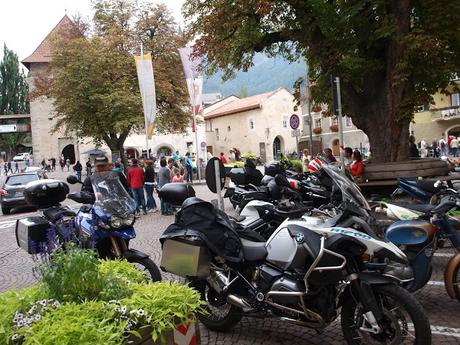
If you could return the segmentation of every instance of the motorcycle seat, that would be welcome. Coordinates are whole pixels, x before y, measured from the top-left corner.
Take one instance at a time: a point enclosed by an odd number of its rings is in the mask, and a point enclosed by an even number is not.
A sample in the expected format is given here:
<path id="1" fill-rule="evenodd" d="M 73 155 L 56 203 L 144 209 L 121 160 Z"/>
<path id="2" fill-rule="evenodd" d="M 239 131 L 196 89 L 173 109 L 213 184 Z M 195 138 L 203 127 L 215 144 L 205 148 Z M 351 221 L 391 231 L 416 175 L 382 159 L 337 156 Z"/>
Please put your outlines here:
<path id="1" fill-rule="evenodd" d="M 434 186 L 434 185 L 436 181 L 432 180 L 417 180 L 417 181 L 416 185 L 420 188 L 427 192 L 434 194 L 438 193 L 438 192 L 442 191 L 443 187 L 444 186 L 440 185 L 437 187 Z"/>
<path id="2" fill-rule="evenodd" d="M 416 211 L 424 213 L 430 212 L 432 210 L 436 207 L 435 205 L 427 204 L 418 204 L 402 202 L 393 202 L 394 205 L 409 209 L 410 210 Z"/>
<path id="3" fill-rule="evenodd" d="M 54 223 L 63 217 L 68 216 L 72 217 L 76 215 L 76 213 L 66 207 L 58 206 L 54 207 L 52 207 L 45 210 L 43 212 L 44 217 L 49 221 Z"/>
<path id="4" fill-rule="evenodd" d="M 255 242 L 244 239 L 240 239 L 243 247 L 243 252 L 245 260 L 251 262 L 264 260 L 267 255 L 267 251 L 265 247 L 265 242 Z"/>

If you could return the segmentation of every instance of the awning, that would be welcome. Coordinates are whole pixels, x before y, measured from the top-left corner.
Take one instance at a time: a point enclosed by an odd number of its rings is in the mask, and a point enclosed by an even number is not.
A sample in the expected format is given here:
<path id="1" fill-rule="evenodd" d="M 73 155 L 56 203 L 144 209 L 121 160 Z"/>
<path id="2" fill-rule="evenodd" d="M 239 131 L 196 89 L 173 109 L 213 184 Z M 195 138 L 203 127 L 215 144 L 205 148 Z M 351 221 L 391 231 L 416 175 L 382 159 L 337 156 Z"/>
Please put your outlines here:
<path id="1" fill-rule="evenodd" d="M 106 154 L 106 152 L 99 149 L 95 149 L 97 148 L 93 149 L 83 152 L 83 154 L 94 155 L 101 155 Z"/>

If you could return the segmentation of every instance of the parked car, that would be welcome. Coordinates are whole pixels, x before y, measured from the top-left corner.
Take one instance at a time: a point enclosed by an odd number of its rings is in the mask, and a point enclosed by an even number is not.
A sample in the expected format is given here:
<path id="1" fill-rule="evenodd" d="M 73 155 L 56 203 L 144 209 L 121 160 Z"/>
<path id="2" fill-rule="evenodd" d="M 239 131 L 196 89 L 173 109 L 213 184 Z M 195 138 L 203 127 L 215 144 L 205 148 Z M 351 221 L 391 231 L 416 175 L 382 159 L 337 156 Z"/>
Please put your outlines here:
<path id="1" fill-rule="evenodd" d="M 35 172 L 15 174 L 7 177 L 5 183 L 0 191 L 0 200 L 2 212 L 5 215 L 10 214 L 12 208 L 19 207 L 28 206 L 23 194 L 25 187 L 29 182 L 35 181 L 43 178 L 43 174 L 39 171 Z"/>
<path id="2" fill-rule="evenodd" d="M 30 154 L 28 153 L 18 153 L 17 155 L 13 157 L 13 161 L 22 161 L 26 160 L 30 158 Z"/>

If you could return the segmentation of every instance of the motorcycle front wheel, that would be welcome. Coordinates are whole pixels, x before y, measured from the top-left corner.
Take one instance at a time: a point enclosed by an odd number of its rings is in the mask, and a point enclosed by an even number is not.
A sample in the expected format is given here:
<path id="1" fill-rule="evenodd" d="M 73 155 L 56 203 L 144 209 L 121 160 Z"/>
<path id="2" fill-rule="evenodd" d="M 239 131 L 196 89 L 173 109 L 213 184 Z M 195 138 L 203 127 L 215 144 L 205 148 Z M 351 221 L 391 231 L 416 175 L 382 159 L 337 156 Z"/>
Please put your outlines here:
<path id="1" fill-rule="evenodd" d="M 140 270 L 153 282 L 161 281 L 162 279 L 160 270 L 158 268 L 154 262 L 149 258 L 128 258 L 127 261 L 134 264 L 135 267 Z"/>
<path id="2" fill-rule="evenodd" d="M 425 314 L 423 309 L 415 297 L 404 289 L 396 285 L 376 285 L 373 288 L 377 302 L 381 309 L 384 316 L 379 325 L 382 329 L 381 333 L 375 334 L 361 328 L 370 328 L 363 315 L 364 312 L 361 303 L 351 296 L 343 303 L 341 314 L 341 323 L 343 334 L 348 345 L 354 345 L 362 344 L 371 345 L 377 344 L 396 345 L 427 345 L 431 344 L 431 331 L 429 321 Z"/>
<path id="3" fill-rule="evenodd" d="M 226 296 L 219 294 L 203 280 L 191 280 L 188 285 L 198 291 L 201 295 L 201 300 L 205 301 L 206 305 L 205 309 L 208 313 L 204 315 L 200 314 L 199 313 L 198 318 L 208 329 L 216 331 L 221 331 L 223 332 L 228 331 L 241 320 L 242 316 L 241 312 L 236 307 L 229 304 L 226 299 Z"/>

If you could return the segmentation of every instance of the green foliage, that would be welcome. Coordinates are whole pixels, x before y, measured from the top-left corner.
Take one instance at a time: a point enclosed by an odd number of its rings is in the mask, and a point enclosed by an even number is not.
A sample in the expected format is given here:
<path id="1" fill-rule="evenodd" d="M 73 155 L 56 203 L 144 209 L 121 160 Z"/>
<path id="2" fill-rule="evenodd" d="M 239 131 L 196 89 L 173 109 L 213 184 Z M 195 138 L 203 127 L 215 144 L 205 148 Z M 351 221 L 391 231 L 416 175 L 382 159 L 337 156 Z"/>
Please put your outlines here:
<path id="1" fill-rule="evenodd" d="M 135 268 L 132 263 L 125 260 L 118 260 L 100 260 L 98 267 L 100 273 L 104 276 L 116 276 L 125 281 L 129 281 L 131 283 L 140 283 L 138 284 L 147 283 L 149 279 L 142 271 Z"/>
<path id="2" fill-rule="evenodd" d="M 298 172 L 302 172 L 303 166 L 301 160 L 292 160 L 291 158 L 290 163 L 290 165 L 292 169 Z"/>
<path id="3" fill-rule="evenodd" d="M 76 302 L 81 302 L 87 300 L 101 300 L 105 301 L 127 297 L 132 293 L 129 287 L 129 278 L 133 278 L 137 281 L 142 281 L 133 267 L 129 270 L 127 266 L 130 263 L 125 263 L 121 261 L 115 261 L 109 264 L 105 261 L 101 266 L 99 261 L 94 252 L 90 250 L 84 250 L 69 246 L 66 252 L 54 252 L 50 261 L 41 269 L 42 273 L 41 280 L 48 297 L 63 302 L 71 301 Z"/>
<path id="4" fill-rule="evenodd" d="M 233 162 L 225 164 L 225 166 L 230 167 L 243 168 L 244 166 L 244 162 L 240 161 L 236 161 L 234 162 Z"/>
<path id="5" fill-rule="evenodd" d="M 28 329 L 24 332 L 25 338 L 24 345 L 34 344 L 49 345 L 61 344 L 62 345 L 72 345 L 77 344 L 86 345 L 118 345 L 123 342 L 125 322 L 115 323 L 113 320 L 115 313 L 104 305 L 103 302 L 93 301 L 88 301 L 84 303 L 67 303 L 61 306 L 52 312 L 45 315 L 40 321 L 35 323 Z"/>
<path id="6" fill-rule="evenodd" d="M 123 304 L 129 305 L 130 307 L 145 310 L 145 315 L 146 323 L 152 327 L 152 340 L 158 339 L 159 335 L 166 330 L 174 328 L 174 324 L 181 324 L 189 322 L 193 319 L 193 315 L 197 312 L 201 312 L 202 302 L 200 298 L 200 293 L 195 290 L 179 284 L 176 282 L 167 281 L 146 285 L 137 284 L 133 285 L 133 295 L 126 299 L 119 301 Z"/>
<path id="7" fill-rule="evenodd" d="M 270 56 L 281 56 L 293 61 L 307 58 L 309 66 L 309 77 L 312 81 L 312 96 L 316 103 L 331 102 L 330 75 L 340 76 L 344 109 L 352 118 L 355 125 L 367 133 L 376 160 L 404 160 L 407 156 L 407 139 L 408 127 L 413 115 L 415 106 L 431 102 L 433 94 L 440 89 L 446 91 L 456 73 L 460 70 L 460 36 L 457 31 L 460 20 L 460 2 L 447 0 L 409 1 L 395 1 L 390 3 L 381 0 L 333 1 L 238 0 L 232 1 L 212 0 L 206 1 L 186 0 L 183 10 L 189 36 L 194 38 L 196 53 L 207 56 L 208 68 L 211 73 L 222 69 L 225 77 L 230 77 L 237 70 L 246 70 L 253 65 L 254 56 L 260 51 Z"/>
<path id="8" fill-rule="evenodd" d="M 241 156 L 242 158 L 247 159 L 252 159 L 257 158 L 257 154 L 255 153 L 254 153 L 248 152 L 250 153 L 246 153 Z"/>

